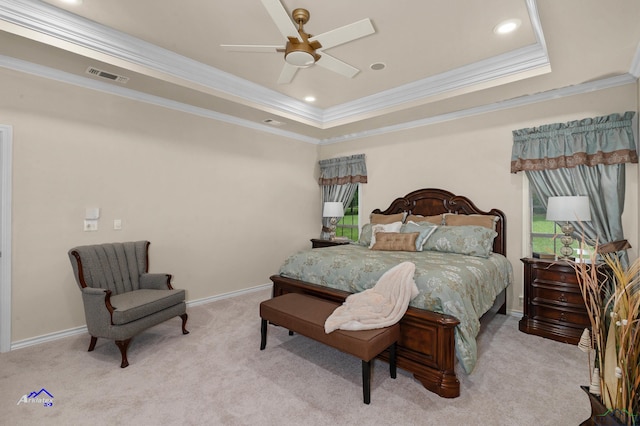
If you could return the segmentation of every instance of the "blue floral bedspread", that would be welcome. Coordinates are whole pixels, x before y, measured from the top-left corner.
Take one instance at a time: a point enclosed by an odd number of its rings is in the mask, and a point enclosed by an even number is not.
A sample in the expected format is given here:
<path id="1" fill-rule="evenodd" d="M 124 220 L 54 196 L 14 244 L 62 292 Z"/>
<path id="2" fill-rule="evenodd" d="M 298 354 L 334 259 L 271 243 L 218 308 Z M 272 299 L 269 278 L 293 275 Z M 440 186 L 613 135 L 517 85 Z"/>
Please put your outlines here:
<path id="1" fill-rule="evenodd" d="M 393 251 L 375 251 L 355 244 L 305 250 L 292 254 L 280 268 L 280 275 L 298 280 L 355 293 L 373 287 L 385 271 L 404 261 L 413 262 L 416 266 L 414 279 L 420 292 L 418 296 L 410 302 L 410 306 L 451 315 L 457 318 L 460 322 L 455 331 L 456 356 L 466 372 L 470 373 L 474 368 L 477 358 L 476 338 L 480 328 L 479 318 L 491 308 L 496 297 L 500 292 L 512 283 L 513 271 L 511 263 L 503 256 L 495 253 L 486 258 L 431 251 L 415 252 Z"/>

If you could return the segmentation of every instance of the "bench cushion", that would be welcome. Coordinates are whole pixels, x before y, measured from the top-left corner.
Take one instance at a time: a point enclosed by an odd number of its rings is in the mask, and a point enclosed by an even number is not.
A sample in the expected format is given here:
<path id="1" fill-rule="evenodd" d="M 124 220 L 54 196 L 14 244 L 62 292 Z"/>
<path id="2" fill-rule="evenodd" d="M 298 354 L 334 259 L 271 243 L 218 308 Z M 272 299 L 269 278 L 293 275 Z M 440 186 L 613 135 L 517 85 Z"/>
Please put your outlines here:
<path id="1" fill-rule="evenodd" d="M 399 339 L 400 333 L 399 323 L 397 323 L 389 327 L 378 329 L 353 331 L 339 330 L 326 334 L 324 328 L 325 321 L 337 307 L 342 304 L 306 295 L 295 293 L 289 293 L 260 303 L 260 314 L 261 318 L 322 343 L 357 357 L 365 361 L 369 361 L 381 353 Z"/>
<path id="2" fill-rule="evenodd" d="M 185 289 L 163 290 L 146 290 L 137 290 L 111 296 L 111 304 L 115 309 L 112 316 L 112 321 L 114 325 L 119 325 L 126 324 L 162 310 L 184 302 L 185 298 Z"/>

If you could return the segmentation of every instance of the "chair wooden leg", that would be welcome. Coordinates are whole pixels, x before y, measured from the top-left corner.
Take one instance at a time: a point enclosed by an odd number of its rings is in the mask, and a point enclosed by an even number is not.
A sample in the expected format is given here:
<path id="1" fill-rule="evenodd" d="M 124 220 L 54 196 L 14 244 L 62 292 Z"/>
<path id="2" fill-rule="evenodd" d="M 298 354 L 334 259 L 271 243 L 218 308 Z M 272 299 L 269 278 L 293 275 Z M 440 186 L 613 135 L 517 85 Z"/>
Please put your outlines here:
<path id="1" fill-rule="evenodd" d="M 262 318 L 261 323 L 261 339 L 260 350 L 264 350 L 266 346 L 267 338 L 267 329 L 268 321 Z"/>
<path id="2" fill-rule="evenodd" d="M 120 350 L 122 357 L 121 368 L 126 368 L 129 364 L 127 358 L 127 350 L 130 343 L 132 339 L 130 338 L 123 341 L 116 340 L 115 343 L 118 347 Z"/>
<path id="3" fill-rule="evenodd" d="M 97 342 L 97 337 L 91 336 L 91 339 L 90 344 L 88 350 L 90 352 L 94 350 Z"/>
<path id="4" fill-rule="evenodd" d="M 363 393 L 364 404 L 370 404 L 370 395 L 371 373 L 371 361 L 366 361 L 362 360 L 362 371 Z"/>
<path id="5" fill-rule="evenodd" d="M 189 334 L 189 332 L 190 331 L 186 330 L 186 325 L 188 317 L 189 316 L 185 313 L 179 316 L 182 318 L 182 333 L 185 334 Z"/>

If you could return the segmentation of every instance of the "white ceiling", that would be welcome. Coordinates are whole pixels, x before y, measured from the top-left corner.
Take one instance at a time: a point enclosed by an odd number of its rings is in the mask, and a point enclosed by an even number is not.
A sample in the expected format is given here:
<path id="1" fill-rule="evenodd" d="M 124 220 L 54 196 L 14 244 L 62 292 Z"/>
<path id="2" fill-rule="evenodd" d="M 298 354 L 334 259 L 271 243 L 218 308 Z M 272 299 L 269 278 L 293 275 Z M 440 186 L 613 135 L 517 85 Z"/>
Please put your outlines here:
<path id="1" fill-rule="evenodd" d="M 276 84 L 283 62 L 283 54 L 232 52 L 223 51 L 220 44 L 256 44 L 283 45 L 285 41 L 260 0 L 207 1 L 129 0 L 85 0 L 75 7 L 58 0 L 0 0 L 0 66 L 117 94 L 314 143 L 328 143 L 407 128 L 555 97 L 633 82 L 640 76 L 640 2 L 636 0 L 483 0 L 395 0 L 339 1 L 281 0 L 288 13 L 299 7 L 309 9 L 311 17 L 304 31 L 316 35 L 369 17 L 376 33 L 326 51 L 361 71 L 351 79 L 316 66 L 300 70 L 289 85 Z M 523 23 L 514 34 L 496 35 L 492 28 L 501 21 L 516 18 Z M 86 74 L 89 66 L 130 78 L 126 85 Z M 385 70 L 373 71 L 370 64 L 384 62 Z M 318 98 L 312 105 L 303 100 L 307 94 Z M 280 126 L 265 125 L 264 119 L 276 120 Z"/>

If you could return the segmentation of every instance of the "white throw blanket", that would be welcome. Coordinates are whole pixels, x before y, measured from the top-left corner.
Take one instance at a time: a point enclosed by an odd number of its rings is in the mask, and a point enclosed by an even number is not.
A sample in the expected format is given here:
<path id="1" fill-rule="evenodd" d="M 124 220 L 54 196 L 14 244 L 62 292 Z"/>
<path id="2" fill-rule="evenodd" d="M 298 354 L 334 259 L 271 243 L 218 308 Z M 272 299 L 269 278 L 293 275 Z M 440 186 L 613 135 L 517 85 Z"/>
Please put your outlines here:
<path id="1" fill-rule="evenodd" d="M 382 275 L 373 288 L 348 296 L 343 305 L 339 306 L 325 321 L 325 332 L 330 333 L 336 329 L 349 330 L 364 330 L 388 327 L 398 322 L 405 313 L 411 300 L 417 296 L 419 291 L 414 280 L 415 264 L 408 262 L 403 262 L 387 271 Z"/>

